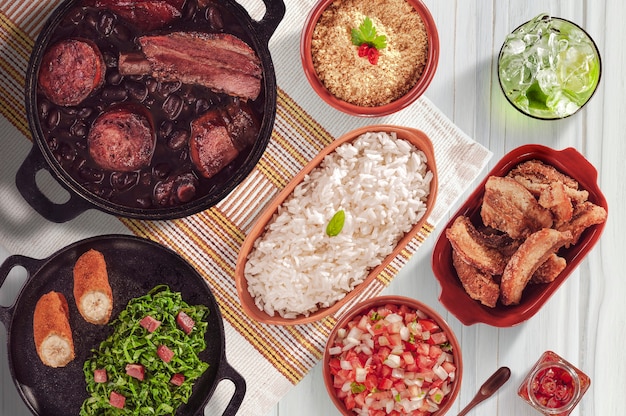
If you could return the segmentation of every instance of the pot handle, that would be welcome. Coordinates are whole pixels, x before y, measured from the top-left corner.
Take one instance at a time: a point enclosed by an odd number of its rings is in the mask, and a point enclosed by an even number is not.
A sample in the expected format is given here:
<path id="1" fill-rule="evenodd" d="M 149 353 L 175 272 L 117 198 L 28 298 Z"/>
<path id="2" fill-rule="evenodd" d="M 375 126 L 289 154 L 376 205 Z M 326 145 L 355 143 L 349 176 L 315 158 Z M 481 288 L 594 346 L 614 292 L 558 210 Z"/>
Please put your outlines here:
<path id="1" fill-rule="evenodd" d="M 45 196 L 36 184 L 36 176 L 38 172 L 44 169 L 48 169 L 47 163 L 36 146 L 33 146 L 30 152 L 18 170 L 16 176 L 16 183 L 18 190 L 27 203 L 46 219 L 53 222 L 58 223 L 66 222 L 76 217 L 91 207 L 77 194 L 70 192 L 70 199 L 66 202 L 62 204 L 55 203 Z"/>
<path id="2" fill-rule="evenodd" d="M 21 266 L 25 268 L 27 272 L 27 278 L 24 284 L 28 282 L 38 269 L 43 260 L 39 260 L 20 255 L 11 255 L 5 259 L 5 260 L 0 266 L 0 289 L 1 289 L 8 275 L 13 268 L 17 266 Z M 0 306 L 0 320 L 4 325 L 7 330 L 8 330 L 11 318 L 12 317 L 15 304 L 8 307 Z"/>
<path id="3" fill-rule="evenodd" d="M 246 384 L 245 379 L 225 360 L 220 363 L 220 370 L 217 376 L 217 381 L 227 379 L 232 381 L 235 386 L 235 391 L 226 408 L 224 411 L 223 416 L 235 416 L 241 405 L 244 399 L 246 391 Z M 200 415 L 204 415 L 202 408 Z"/>
<path id="4" fill-rule="evenodd" d="M 265 5 L 266 9 L 265 15 L 263 17 L 260 21 L 252 21 L 253 26 L 256 26 L 257 32 L 260 39 L 264 41 L 264 44 L 268 44 L 271 37 L 282 20 L 285 14 L 286 8 L 283 0 L 262 0 Z"/>

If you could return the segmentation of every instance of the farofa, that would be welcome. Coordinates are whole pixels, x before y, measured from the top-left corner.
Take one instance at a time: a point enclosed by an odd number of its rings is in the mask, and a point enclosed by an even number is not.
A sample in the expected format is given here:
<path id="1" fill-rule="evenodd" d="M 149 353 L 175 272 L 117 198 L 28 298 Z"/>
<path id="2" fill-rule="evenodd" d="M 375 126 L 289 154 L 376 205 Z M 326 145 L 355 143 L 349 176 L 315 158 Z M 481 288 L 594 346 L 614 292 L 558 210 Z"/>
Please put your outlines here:
<path id="1" fill-rule="evenodd" d="M 379 1 L 357 0 L 335 0 L 321 15 L 313 32 L 311 47 L 312 58 L 314 67 L 320 80 L 332 95 L 346 102 L 363 107 L 374 107 L 384 105 L 396 100 L 408 92 L 417 82 L 424 71 L 428 54 L 428 36 L 421 17 L 414 7 L 405 0 L 385 0 Z M 359 27 L 366 16 L 372 20 L 378 34 L 387 36 L 387 47 L 380 50 L 380 58 L 376 65 L 370 64 L 368 60 L 358 56 L 357 47 L 351 43 L 351 29 Z"/>

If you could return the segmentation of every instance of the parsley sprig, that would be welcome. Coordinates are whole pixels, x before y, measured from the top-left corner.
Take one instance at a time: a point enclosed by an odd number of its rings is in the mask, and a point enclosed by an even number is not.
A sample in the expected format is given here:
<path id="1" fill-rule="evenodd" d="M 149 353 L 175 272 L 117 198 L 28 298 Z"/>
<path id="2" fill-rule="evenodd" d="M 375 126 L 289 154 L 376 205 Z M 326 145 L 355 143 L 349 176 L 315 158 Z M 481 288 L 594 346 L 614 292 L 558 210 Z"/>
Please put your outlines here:
<path id="1" fill-rule="evenodd" d="M 386 48 L 387 44 L 387 39 L 385 35 L 378 35 L 377 31 L 373 24 L 372 20 L 368 17 L 365 17 L 364 22 L 357 28 L 352 28 L 351 33 L 351 38 L 353 45 L 360 46 L 363 44 L 367 44 L 368 46 L 376 48 L 378 50 Z"/>

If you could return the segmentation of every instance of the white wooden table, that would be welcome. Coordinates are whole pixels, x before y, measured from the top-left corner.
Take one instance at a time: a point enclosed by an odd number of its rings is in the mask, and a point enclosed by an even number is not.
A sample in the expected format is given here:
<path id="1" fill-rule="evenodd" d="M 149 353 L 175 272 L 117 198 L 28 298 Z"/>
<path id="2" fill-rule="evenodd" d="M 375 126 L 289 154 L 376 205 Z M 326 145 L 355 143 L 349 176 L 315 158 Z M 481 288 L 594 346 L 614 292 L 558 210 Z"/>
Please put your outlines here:
<path id="1" fill-rule="evenodd" d="M 538 143 L 558 149 L 573 146 L 586 156 L 599 171 L 599 184 L 609 203 L 609 219 L 601 240 L 588 257 L 538 314 L 527 322 L 512 328 L 500 329 L 480 324 L 467 327 L 446 311 L 438 301 L 439 287 L 430 267 L 432 248 L 441 229 L 418 252 L 394 280 L 385 293 L 409 295 L 427 303 L 443 313 L 456 332 L 462 348 L 464 364 L 462 390 L 449 414 L 455 414 L 468 403 L 484 380 L 500 366 L 508 366 L 512 371 L 511 379 L 496 396 L 481 405 L 470 414 L 510 416 L 536 414 L 515 393 L 525 374 L 545 350 L 553 350 L 581 368 L 592 378 L 591 387 L 572 415 L 624 415 L 623 397 L 626 391 L 626 360 L 620 349 L 626 339 L 626 284 L 621 267 L 626 246 L 626 186 L 623 180 L 626 155 L 626 87 L 624 81 L 626 66 L 626 4 L 621 0 L 591 1 L 581 0 L 543 1 L 517 0 L 501 1 L 425 0 L 438 26 L 441 48 L 438 71 L 425 95 L 467 134 L 494 152 L 490 168 L 507 152 L 523 144 Z M 566 18 L 583 26 L 593 37 L 601 51 L 603 67 L 600 87 L 586 108 L 574 116 L 561 121 L 538 121 L 519 114 L 507 103 L 499 87 L 496 73 L 497 55 L 507 33 L 541 12 Z M 268 416 L 326 416 L 339 414 L 328 397 L 323 383 L 321 366 L 317 365 L 307 377 L 285 396 Z M 314 110 L 306 108 L 314 117 Z"/>
<path id="2" fill-rule="evenodd" d="M 535 414 L 515 393 L 525 373 L 545 350 L 553 350 L 578 366 L 592 378 L 591 387 L 572 415 L 598 416 L 624 415 L 623 397 L 626 390 L 626 360 L 620 348 L 626 338 L 626 282 L 621 269 L 626 243 L 624 165 L 626 158 L 626 85 L 623 74 L 626 69 L 626 4 L 621 0 L 594 1 L 586 0 L 511 0 L 505 1 L 425 0 L 438 25 L 441 48 L 438 72 L 425 95 L 464 132 L 494 152 L 490 167 L 510 150 L 526 143 L 538 143 L 558 149 L 573 146 L 586 156 L 598 169 L 600 186 L 609 203 L 609 220 L 599 244 L 537 315 L 527 322 L 512 328 L 500 329 L 483 325 L 464 326 L 438 302 L 439 288 L 430 265 L 432 249 L 441 229 L 437 230 L 394 280 L 385 294 L 397 293 L 417 298 L 439 310 L 452 326 L 462 346 L 464 369 L 462 389 L 450 413 L 455 414 L 471 399 L 484 380 L 499 366 L 508 366 L 512 371 L 512 377 L 496 396 L 480 405 L 472 414 L 509 416 Z M 524 117 L 509 106 L 500 91 L 496 75 L 496 57 L 506 34 L 522 23 L 542 12 L 566 18 L 582 25 L 594 38 L 602 53 L 603 71 L 599 89 L 583 112 L 564 120 L 547 122 Z M 328 397 L 323 383 L 321 367 L 317 366 L 285 396 L 267 416 L 329 416 L 339 414 Z M 6 357 L 6 331 L 0 331 L 0 416 L 25 416 L 30 414 L 21 402 L 10 377 Z M 277 68 L 279 83 L 286 71 L 302 71 L 295 63 L 292 69 Z M 310 106 L 304 109 L 316 119 L 321 109 Z M 346 126 L 326 126 L 332 134 L 344 131 Z M 0 303 L 14 297 L 16 293 L 3 293 Z M 283 43 L 271 41 L 270 48 L 281 48 Z M 287 7 L 304 1 L 286 0 Z M 0 262 L 8 254 L 0 248 Z M 301 89 L 310 88 L 302 78 Z M 287 92 L 295 95 L 295 88 Z"/>

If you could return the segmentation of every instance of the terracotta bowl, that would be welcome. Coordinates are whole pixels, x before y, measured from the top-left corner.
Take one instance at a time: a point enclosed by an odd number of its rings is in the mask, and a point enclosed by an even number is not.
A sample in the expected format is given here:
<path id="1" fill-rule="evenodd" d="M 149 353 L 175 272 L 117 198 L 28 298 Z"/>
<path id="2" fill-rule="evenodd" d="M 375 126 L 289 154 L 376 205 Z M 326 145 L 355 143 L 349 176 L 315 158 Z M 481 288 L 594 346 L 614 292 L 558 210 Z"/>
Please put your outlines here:
<path id="1" fill-rule="evenodd" d="M 313 8 L 309 14 L 301 35 L 300 49 L 302 64 L 306 77 L 317 94 L 328 104 L 338 110 L 354 116 L 373 117 L 388 115 L 403 109 L 413 103 L 423 94 L 430 84 L 436 71 L 439 57 L 439 41 L 438 32 L 433 18 L 427 7 L 419 0 L 407 0 L 421 16 L 428 36 L 428 55 L 426 65 L 422 74 L 415 85 L 403 96 L 387 104 L 375 107 L 363 107 L 339 99 L 329 92 L 317 75 L 313 62 L 311 51 L 312 36 L 316 25 L 321 15 L 335 0 L 320 0 Z"/>
<path id="2" fill-rule="evenodd" d="M 439 237 L 433 250 L 432 263 L 433 271 L 441 286 L 440 301 L 447 309 L 465 325 L 483 323 L 497 327 L 510 327 L 524 322 L 537 313 L 546 302 L 564 282 L 598 241 L 604 228 L 606 222 L 589 227 L 582 235 L 576 244 L 567 249 L 563 248 L 559 251 L 559 255 L 567 260 L 567 266 L 552 283 L 528 285 L 524 291 L 521 302 L 517 305 L 505 306 L 498 302 L 495 308 L 487 307 L 469 297 L 462 286 L 452 263 L 452 247 L 443 231 Z M 598 187 L 596 170 L 574 147 L 558 151 L 544 146 L 531 144 L 519 147 L 504 156 L 494 167 L 442 230 L 449 228 L 456 218 L 461 215 L 468 216 L 476 224 L 480 223 L 480 209 L 484 192 L 484 186 L 489 176 L 504 176 L 519 163 L 533 159 L 537 159 L 553 166 L 560 171 L 578 181 L 581 188 L 589 192 L 588 200 L 608 210 L 606 199 Z"/>
<path id="3" fill-rule="evenodd" d="M 451 389 L 439 409 L 430 415 L 435 416 L 444 415 L 450 409 L 459 393 L 462 384 L 463 366 L 461 349 L 458 340 L 447 322 L 433 309 L 418 300 L 406 297 L 392 295 L 373 298 L 357 304 L 348 311 L 339 321 L 331 333 L 324 352 L 322 363 L 322 367 L 324 382 L 331 399 L 342 415 L 351 416 L 355 413 L 347 409 L 343 400 L 338 397 L 333 386 L 333 375 L 331 371 L 330 360 L 334 357 L 329 350 L 334 344 L 340 329 L 346 328 L 348 323 L 358 316 L 367 313 L 370 309 L 392 305 L 399 307 L 405 306 L 412 310 L 419 310 L 431 319 L 435 321 L 445 334 L 450 345 L 454 363 L 456 367 L 454 379 Z"/>
<path id="4" fill-rule="evenodd" d="M 335 313 L 347 303 L 364 290 L 389 263 L 402 251 L 409 242 L 419 231 L 429 216 L 435 203 L 438 189 L 438 181 L 433 146 L 429 138 L 422 132 L 416 129 L 386 125 L 373 125 L 354 130 L 338 138 L 325 148 L 295 176 L 291 182 L 282 190 L 260 215 L 255 224 L 247 236 L 239 253 L 235 273 L 235 278 L 237 290 L 243 310 L 256 321 L 268 324 L 287 325 L 293 325 L 313 322 Z M 430 192 L 427 201 L 426 212 L 420 221 L 411 228 L 398 243 L 394 250 L 386 257 L 382 263 L 370 271 L 365 280 L 350 292 L 342 299 L 329 307 L 320 309 L 307 316 L 301 315 L 293 319 L 284 318 L 279 315 L 271 316 L 257 307 L 253 298 L 248 291 L 248 282 L 244 275 L 244 270 L 248 256 L 253 249 L 254 243 L 264 233 L 266 225 L 271 221 L 278 208 L 290 195 L 296 186 L 302 182 L 305 176 L 320 164 L 324 157 L 346 142 L 350 142 L 366 132 L 395 132 L 397 137 L 408 141 L 424 152 L 426 156 L 428 169 L 433 173 Z"/>

